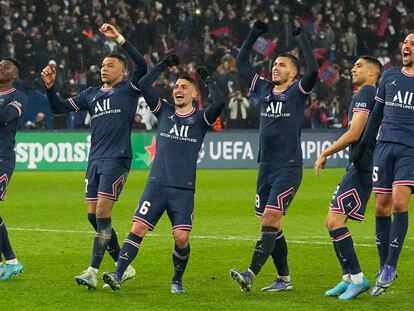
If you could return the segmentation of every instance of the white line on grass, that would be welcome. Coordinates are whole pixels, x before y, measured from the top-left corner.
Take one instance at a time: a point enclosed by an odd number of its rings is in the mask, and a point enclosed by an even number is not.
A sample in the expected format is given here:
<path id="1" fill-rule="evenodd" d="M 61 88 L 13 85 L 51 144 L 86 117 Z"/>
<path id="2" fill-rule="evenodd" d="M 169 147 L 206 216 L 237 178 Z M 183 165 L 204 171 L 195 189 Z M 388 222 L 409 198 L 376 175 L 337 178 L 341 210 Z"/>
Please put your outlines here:
<path id="1" fill-rule="evenodd" d="M 8 228 L 8 230 L 15 231 L 36 232 L 59 233 L 64 233 L 87 234 L 92 234 L 96 233 L 93 231 L 73 230 L 59 229 L 35 228 Z M 331 245 L 333 242 L 315 241 L 315 239 L 329 239 L 325 236 L 308 236 L 304 237 L 303 236 L 299 237 L 295 237 L 301 240 L 295 240 L 287 239 L 288 242 L 294 244 L 306 244 L 327 245 Z M 258 239 L 253 237 L 233 236 L 208 236 L 194 235 L 190 237 L 193 239 L 220 240 L 252 241 L 256 241 Z M 377 247 L 374 243 L 370 244 L 362 243 L 353 243 L 357 246 L 370 247 Z M 147 235 L 155 237 L 171 237 L 171 235 L 163 234 L 150 233 Z M 359 238 L 374 239 L 371 237 L 357 237 Z M 411 247 L 404 246 L 404 248 L 409 248 Z M 411 237 L 407 239 L 412 239 Z"/>

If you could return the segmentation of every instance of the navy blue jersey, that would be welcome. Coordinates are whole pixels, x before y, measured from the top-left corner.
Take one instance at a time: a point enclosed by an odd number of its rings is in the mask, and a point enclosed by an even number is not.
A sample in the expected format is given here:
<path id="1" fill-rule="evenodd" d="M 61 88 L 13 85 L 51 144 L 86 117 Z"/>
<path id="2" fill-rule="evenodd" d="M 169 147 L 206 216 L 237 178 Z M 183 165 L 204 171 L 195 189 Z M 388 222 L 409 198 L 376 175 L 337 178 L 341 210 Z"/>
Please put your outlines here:
<path id="1" fill-rule="evenodd" d="M 249 88 L 250 92 L 255 94 L 259 98 L 260 116 L 260 145 L 258 161 L 271 167 L 279 167 L 302 166 L 302 154 L 300 140 L 302 123 L 306 101 L 306 97 L 312 90 L 316 82 L 318 71 L 317 63 L 304 31 L 301 32 L 296 38 L 303 53 L 307 68 L 305 75 L 300 81 L 295 80 L 285 91 L 278 93 L 274 91 L 275 84 L 256 74 L 250 62 L 250 56 L 253 46 L 259 36 L 253 29 L 249 34 L 241 47 L 236 60 L 238 73 Z"/>
<path id="2" fill-rule="evenodd" d="M 360 112 L 370 114 L 374 107 L 375 103 L 375 95 L 377 90 L 375 86 L 370 85 L 366 85 L 361 88 L 352 100 L 349 108 L 348 117 L 349 122 L 347 127 L 351 127 L 353 116 L 355 112 Z M 367 151 L 369 154 L 365 156 L 363 160 L 362 167 L 366 168 L 366 171 L 372 171 L 372 162 L 373 154 L 375 146 L 375 138 L 372 138 L 368 143 L 368 147 Z M 350 146 L 349 163 L 350 165 L 353 161 L 353 151 L 356 146 L 360 141 L 354 143 Z M 363 135 L 362 133 L 361 139 Z"/>
<path id="3" fill-rule="evenodd" d="M 378 141 L 399 143 L 414 147 L 414 76 L 404 72 L 402 67 L 398 66 L 389 69 L 384 72 L 380 81 L 376 97 L 378 104 L 384 104 L 383 117 L 378 137 Z"/>
<path id="4" fill-rule="evenodd" d="M 203 142 L 204 136 L 212 124 L 209 123 L 205 115 L 205 110 L 197 110 L 193 108 L 188 114 L 184 115 L 179 114 L 175 111 L 175 107 L 171 105 L 166 101 L 160 99 L 155 109 L 152 111 L 158 119 L 158 124 L 156 149 L 156 156 L 147 182 L 154 183 L 165 186 L 171 186 L 179 188 L 195 189 L 196 175 L 196 167 L 199 151 Z"/>
<path id="5" fill-rule="evenodd" d="M 108 89 L 101 87 L 91 87 L 83 91 L 74 97 L 64 100 L 61 106 L 61 112 L 78 111 L 87 110 L 91 116 L 91 143 L 89 159 L 116 158 L 132 158 L 132 151 L 130 135 L 137 107 L 138 99 L 141 93 L 130 81 L 123 81 Z M 53 91 L 48 90 L 49 101 L 53 100 Z"/>
<path id="6" fill-rule="evenodd" d="M 89 160 L 107 158 L 132 158 L 132 150 L 130 136 L 139 97 L 141 93 L 137 86 L 139 79 L 145 74 L 147 70 L 145 61 L 142 55 L 130 44 L 126 42 L 123 47 L 134 62 L 135 66 L 131 81 L 122 81 L 108 89 L 101 87 L 90 87 L 74 97 L 61 101 L 56 94 L 53 87 L 47 91 L 48 98 L 51 105 L 53 113 L 65 113 L 71 111 L 88 111 L 91 116 L 91 144 L 89 156 Z"/>
<path id="7" fill-rule="evenodd" d="M 302 166 L 302 160 L 301 142 L 300 140 L 302 124 L 304 116 L 304 110 L 309 92 L 305 92 L 301 86 L 301 81 L 294 81 L 288 89 L 281 93 L 275 93 L 273 83 L 256 74 L 252 81 L 250 88 L 250 92 L 255 94 L 259 98 L 260 114 L 260 136 L 259 163 L 264 163 L 273 166 Z"/>
<path id="8" fill-rule="evenodd" d="M 15 168 L 15 153 L 14 149 L 15 145 L 15 137 L 18 126 L 18 120 L 24 113 L 27 103 L 27 99 L 25 94 L 13 88 L 7 91 L 0 92 L 0 107 L 2 118 L 0 125 L 0 160 L 5 167 Z"/>

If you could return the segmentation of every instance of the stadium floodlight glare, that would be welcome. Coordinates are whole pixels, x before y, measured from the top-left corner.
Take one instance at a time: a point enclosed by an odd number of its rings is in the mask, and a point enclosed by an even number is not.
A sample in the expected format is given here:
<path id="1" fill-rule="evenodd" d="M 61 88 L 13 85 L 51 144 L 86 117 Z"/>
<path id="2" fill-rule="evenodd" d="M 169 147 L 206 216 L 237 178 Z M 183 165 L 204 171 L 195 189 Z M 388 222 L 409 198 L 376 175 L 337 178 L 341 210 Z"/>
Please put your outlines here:
<path id="1" fill-rule="evenodd" d="M 198 7 L 195 11 L 196 16 L 197 15 L 200 15 L 201 13 L 201 9 L 199 8 Z"/>

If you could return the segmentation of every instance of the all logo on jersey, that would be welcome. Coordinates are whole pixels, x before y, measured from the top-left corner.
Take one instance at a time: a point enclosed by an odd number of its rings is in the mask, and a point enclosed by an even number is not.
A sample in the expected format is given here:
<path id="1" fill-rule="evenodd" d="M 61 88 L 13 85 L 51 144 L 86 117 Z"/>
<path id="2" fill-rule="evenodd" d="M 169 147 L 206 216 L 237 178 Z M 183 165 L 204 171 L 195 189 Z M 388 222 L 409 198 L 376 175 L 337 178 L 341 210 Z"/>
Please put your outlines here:
<path id="1" fill-rule="evenodd" d="M 409 92 L 407 91 L 403 93 L 399 90 L 395 96 L 394 95 L 393 102 L 397 102 L 401 104 L 410 105 L 411 105 L 413 98 L 414 93 L 413 92 Z"/>
<path id="2" fill-rule="evenodd" d="M 97 113 L 109 110 L 111 109 L 110 106 L 110 100 L 109 98 L 107 99 L 102 99 L 104 100 L 100 103 L 99 101 L 96 101 L 95 106 L 95 113 Z"/>
<path id="3" fill-rule="evenodd" d="M 270 102 L 269 102 L 267 108 L 266 106 L 266 111 L 261 113 L 261 116 L 268 117 L 276 118 L 281 117 L 290 117 L 290 113 L 282 113 L 283 106 L 283 102 L 281 101 L 275 101 L 277 102 L 272 101 Z"/>
<path id="4" fill-rule="evenodd" d="M 188 137 L 189 133 L 190 126 L 188 125 L 180 125 L 174 124 L 172 128 L 170 129 L 168 133 L 160 133 L 160 136 L 183 141 L 193 142 L 197 142 L 197 139 Z"/>
<path id="5" fill-rule="evenodd" d="M 108 99 L 104 99 L 101 101 L 96 101 L 95 104 L 95 112 L 91 118 L 92 119 L 105 115 L 110 114 L 120 113 L 121 111 L 121 109 L 112 109 L 111 106 L 110 98 L 106 98 Z"/>

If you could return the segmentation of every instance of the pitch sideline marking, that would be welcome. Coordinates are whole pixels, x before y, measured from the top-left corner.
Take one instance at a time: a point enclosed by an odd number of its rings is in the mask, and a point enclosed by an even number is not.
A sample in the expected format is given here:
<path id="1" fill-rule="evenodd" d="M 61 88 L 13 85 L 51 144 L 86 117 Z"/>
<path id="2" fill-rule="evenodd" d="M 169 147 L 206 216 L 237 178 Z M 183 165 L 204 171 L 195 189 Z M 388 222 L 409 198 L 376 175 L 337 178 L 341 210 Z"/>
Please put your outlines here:
<path id="1" fill-rule="evenodd" d="M 43 232 L 58 233 L 64 233 L 87 234 L 94 234 L 95 231 L 72 230 L 60 229 L 33 228 L 23 228 L 19 227 L 15 228 L 11 227 L 6 229 L 13 231 Z M 224 236 L 220 237 L 216 236 L 206 236 L 194 235 L 190 237 L 193 239 L 220 240 L 256 241 L 258 239 L 253 237 L 231 236 Z M 295 240 L 287 239 L 287 243 L 298 244 L 304 244 L 331 245 L 331 242 L 311 241 L 309 240 L 321 238 L 328 239 L 328 237 L 322 236 L 308 236 L 306 237 L 297 237 L 295 238 L 306 239 L 308 240 Z M 148 233 L 148 236 L 155 237 L 171 237 L 171 235 L 164 234 Z M 376 247 L 375 242 L 373 244 L 359 243 L 353 243 L 357 246 L 370 247 Z M 367 238 L 375 240 L 373 237 L 360 237 L 367 239 Z M 408 249 L 411 247 L 405 246 L 403 247 Z M 414 239 L 414 238 L 407 238 L 405 239 Z"/>

